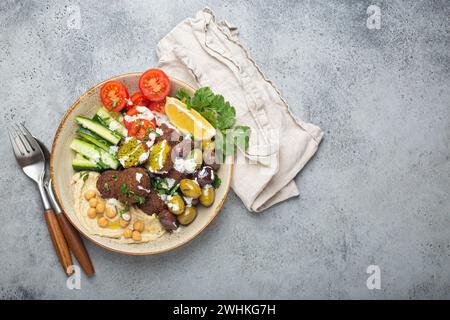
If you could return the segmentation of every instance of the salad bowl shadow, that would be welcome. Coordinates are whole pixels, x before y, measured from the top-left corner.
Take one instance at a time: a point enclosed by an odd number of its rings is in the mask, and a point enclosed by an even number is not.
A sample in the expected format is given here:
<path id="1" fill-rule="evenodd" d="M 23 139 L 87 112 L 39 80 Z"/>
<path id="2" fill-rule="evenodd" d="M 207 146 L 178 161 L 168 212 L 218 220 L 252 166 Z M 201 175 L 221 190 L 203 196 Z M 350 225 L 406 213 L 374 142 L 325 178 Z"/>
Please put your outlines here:
<path id="1" fill-rule="evenodd" d="M 216 197 L 212 206 L 207 208 L 199 205 L 197 218 L 188 226 L 180 227 L 177 231 L 170 233 L 166 232 L 162 237 L 145 243 L 131 244 L 121 243 L 116 240 L 91 234 L 82 226 L 74 210 L 74 196 L 71 191 L 70 182 L 75 172 L 71 164 L 75 154 L 69 147 L 78 126 L 75 121 L 76 117 L 81 115 L 91 117 L 95 114 L 101 104 L 99 92 L 104 83 L 111 80 L 119 81 L 127 87 L 130 93 L 138 91 L 138 81 L 142 73 L 137 72 L 122 75 L 109 79 L 94 86 L 85 93 L 68 109 L 59 125 L 54 138 L 50 159 L 50 171 L 52 179 L 52 185 L 55 195 L 65 214 L 74 227 L 86 238 L 98 245 L 109 250 L 125 254 L 138 255 L 145 255 L 163 253 L 179 247 L 193 239 L 209 225 L 219 212 L 222 207 L 230 188 L 233 167 L 231 159 L 227 159 L 226 163 L 222 165 L 217 173 L 222 181 L 221 185 L 216 191 Z M 191 95 L 195 92 L 194 88 L 179 80 L 170 77 L 171 85 L 169 96 L 175 96 L 176 91 L 181 88 Z"/>

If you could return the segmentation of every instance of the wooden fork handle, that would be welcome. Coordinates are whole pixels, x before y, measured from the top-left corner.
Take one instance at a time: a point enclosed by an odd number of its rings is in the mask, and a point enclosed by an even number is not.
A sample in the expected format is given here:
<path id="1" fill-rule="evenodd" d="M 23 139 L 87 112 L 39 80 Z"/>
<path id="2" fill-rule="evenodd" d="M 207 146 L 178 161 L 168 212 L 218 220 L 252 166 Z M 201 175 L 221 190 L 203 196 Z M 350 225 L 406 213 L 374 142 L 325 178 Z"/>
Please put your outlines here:
<path id="1" fill-rule="evenodd" d="M 65 215 L 62 213 L 57 215 L 58 220 L 66 240 L 70 248 L 77 259 L 81 267 L 87 276 L 91 276 L 94 275 L 95 271 L 88 253 L 82 240 L 79 233 L 78 233 L 67 219 Z"/>
<path id="2" fill-rule="evenodd" d="M 63 233 L 58 222 L 55 212 L 51 209 L 47 209 L 49 210 L 45 210 L 44 216 L 47 223 L 48 229 L 54 246 L 61 264 L 64 269 L 64 271 L 67 275 L 71 275 L 74 271 L 72 267 L 68 268 L 73 265 L 71 255 L 66 241 Z"/>

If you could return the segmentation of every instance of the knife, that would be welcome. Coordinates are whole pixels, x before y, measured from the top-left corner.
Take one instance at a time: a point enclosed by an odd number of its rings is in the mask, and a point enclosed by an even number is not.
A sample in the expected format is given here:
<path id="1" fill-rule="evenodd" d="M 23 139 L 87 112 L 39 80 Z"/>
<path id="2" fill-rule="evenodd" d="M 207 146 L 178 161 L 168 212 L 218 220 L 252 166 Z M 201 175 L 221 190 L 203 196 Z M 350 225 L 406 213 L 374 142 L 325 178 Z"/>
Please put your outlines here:
<path id="1" fill-rule="evenodd" d="M 48 150 L 42 142 L 36 138 L 37 141 L 40 145 L 46 159 L 46 164 L 44 182 L 44 187 L 49 197 L 49 200 L 56 214 L 59 223 L 69 247 L 78 261 L 80 266 L 88 277 L 94 275 L 95 271 L 89 255 L 81 238 L 78 232 L 67 219 L 58 202 L 53 191 L 52 184 L 52 180 L 49 174 L 49 161 L 50 155 Z"/>

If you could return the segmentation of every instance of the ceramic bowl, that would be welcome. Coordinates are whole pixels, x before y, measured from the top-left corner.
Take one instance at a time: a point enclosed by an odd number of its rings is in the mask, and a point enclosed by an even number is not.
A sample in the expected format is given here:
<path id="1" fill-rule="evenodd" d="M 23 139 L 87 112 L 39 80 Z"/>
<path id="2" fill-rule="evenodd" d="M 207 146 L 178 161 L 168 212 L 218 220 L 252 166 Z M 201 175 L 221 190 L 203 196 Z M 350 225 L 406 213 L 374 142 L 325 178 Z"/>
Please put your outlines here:
<path id="1" fill-rule="evenodd" d="M 50 163 L 54 192 L 65 214 L 75 228 L 89 240 L 107 249 L 126 254 L 144 255 L 162 253 L 176 248 L 186 243 L 196 237 L 214 218 L 219 212 L 229 191 L 232 173 L 232 163 L 223 164 L 217 174 L 222 179 L 222 184 L 216 191 L 216 198 L 214 204 L 209 208 L 198 206 L 198 216 L 191 224 L 172 233 L 165 233 L 161 238 L 147 243 L 133 244 L 122 244 L 113 239 L 92 235 L 82 226 L 74 211 L 74 201 L 70 186 L 71 178 L 75 172 L 72 168 L 71 163 L 75 154 L 69 147 L 70 143 L 75 136 L 75 131 L 78 126 L 75 121 L 75 117 L 81 115 L 91 117 L 95 114 L 101 104 L 99 93 L 101 87 L 106 81 L 96 85 L 85 93 L 71 106 L 64 116 L 58 128 L 53 141 Z M 138 90 L 138 81 L 141 73 L 131 73 L 118 76 L 108 80 L 116 80 L 124 84 L 131 94 Z M 170 96 L 175 96 L 177 89 L 182 88 L 192 95 L 195 89 L 177 79 L 171 78 L 171 89 Z"/>

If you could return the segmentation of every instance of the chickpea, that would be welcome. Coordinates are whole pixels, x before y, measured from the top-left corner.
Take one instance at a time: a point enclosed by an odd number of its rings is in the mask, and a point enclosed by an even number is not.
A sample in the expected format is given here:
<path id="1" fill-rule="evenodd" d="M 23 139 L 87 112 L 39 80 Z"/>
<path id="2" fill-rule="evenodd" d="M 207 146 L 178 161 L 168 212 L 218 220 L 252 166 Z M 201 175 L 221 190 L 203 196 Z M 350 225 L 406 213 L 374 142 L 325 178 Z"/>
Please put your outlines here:
<path id="1" fill-rule="evenodd" d="M 89 190 L 87 191 L 86 191 L 84 196 L 87 201 L 89 201 L 91 199 L 96 197 L 96 192 L 93 190 Z"/>
<path id="2" fill-rule="evenodd" d="M 94 208 L 89 208 L 87 211 L 87 216 L 92 219 L 96 218 L 97 214 L 96 209 Z"/>
<path id="3" fill-rule="evenodd" d="M 105 210 L 105 214 L 108 218 L 112 219 L 113 218 L 117 215 L 117 212 L 113 209 L 109 207 L 108 206 Z"/>
<path id="4" fill-rule="evenodd" d="M 133 226 L 133 230 L 140 232 L 142 232 L 144 229 L 145 225 L 143 221 L 141 220 L 136 220 L 138 221 L 134 222 Z"/>
<path id="5" fill-rule="evenodd" d="M 133 232 L 132 230 L 132 239 L 135 241 L 141 241 L 142 239 L 141 233 L 138 231 L 134 230 Z"/>
<path id="6" fill-rule="evenodd" d="M 99 202 L 96 207 L 96 212 L 100 214 L 104 213 L 105 209 L 105 204 L 103 202 Z"/>
<path id="7" fill-rule="evenodd" d="M 125 238 L 131 238 L 133 233 L 133 231 L 132 230 L 127 228 L 127 229 L 124 230 L 123 235 Z"/>
<path id="8" fill-rule="evenodd" d="M 89 200 L 89 204 L 91 208 L 95 208 L 97 206 L 98 200 L 96 198 L 92 198 Z"/>
<path id="9" fill-rule="evenodd" d="M 97 221 L 98 225 L 103 228 L 107 227 L 109 223 L 109 221 L 104 217 L 100 217 Z"/>
<path id="10" fill-rule="evenodd" d="M 119 220 L 119 224 L 122 228 L 126 228 L 129 224 L 129 221 L 123 220 L 125 219 L 120 218 Z"/>

